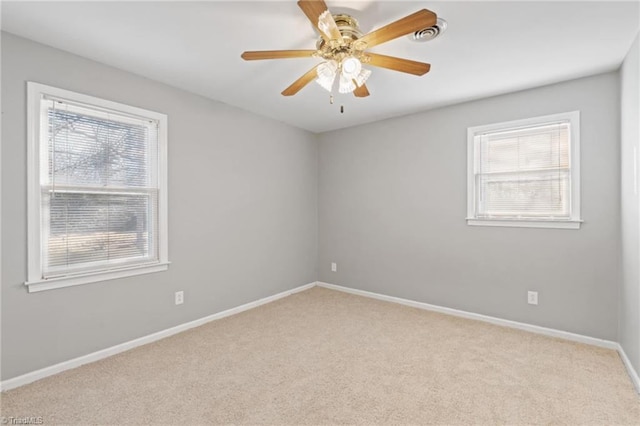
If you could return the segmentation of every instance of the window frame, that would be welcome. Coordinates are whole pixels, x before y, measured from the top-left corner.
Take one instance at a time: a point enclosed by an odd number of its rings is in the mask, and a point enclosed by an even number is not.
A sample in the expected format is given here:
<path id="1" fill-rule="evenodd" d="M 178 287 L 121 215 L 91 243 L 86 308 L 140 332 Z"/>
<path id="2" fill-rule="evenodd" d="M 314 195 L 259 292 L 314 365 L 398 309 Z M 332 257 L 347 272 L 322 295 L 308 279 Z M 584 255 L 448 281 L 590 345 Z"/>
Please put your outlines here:
<path id="1" fill-rule="evenodd" d="M 28 81 L 27 86 L 27 174 L 28 266 L 26 286 L 29 292 L 35 292 L 134 276 L 143 274 L 166 271 L 170 263 L 168 259 L 168 212 L 167 191 L 168 187 L 167 138 L 168 120 L 167 115 L 128 105 L 38 83 Z M 49 96 L 76 103 L 98 110 L 105 110 L 157 121 L 158 125 L 158 153 L 157 162 L 158 184 L 158 236 L 158 260 L 154 262 L 120 267 L 102 267 L 91 270 L 47 278 L 43 277 L 43 261 L 45 257 L 42 232 L 42 218 L 46 213 L 42 208 L 41 185 L 41 177 L 45 170 L 41 160 L 43 144 L 48 144 L 46 139 L 47 132 L 41 130 L 41 104 L 45 96 Z"/>
<path id="2" fill-rule="evenodd" d="M 580 194 L 580 111 L 575 111 L 567 112 L 478 126 L 468 127 L 467 135 L 467 224 L 473 226 L 527 227 L 544 228 L 579 229 L 583 221 L 581 217 Z M 476 186 L 476 171 L 478 167 L 478 144 L 476 140 L 476 136 L 483 133 L 509 130 L 521 127 L 541 126 L 559 121 L 569 121 L 570 125 L 569 153 L 570 177 L 570 214 L 568 219 L 550 218 L 537 218 L 525 217 L 504 218 L 478 217 L 477 213 Z"/>

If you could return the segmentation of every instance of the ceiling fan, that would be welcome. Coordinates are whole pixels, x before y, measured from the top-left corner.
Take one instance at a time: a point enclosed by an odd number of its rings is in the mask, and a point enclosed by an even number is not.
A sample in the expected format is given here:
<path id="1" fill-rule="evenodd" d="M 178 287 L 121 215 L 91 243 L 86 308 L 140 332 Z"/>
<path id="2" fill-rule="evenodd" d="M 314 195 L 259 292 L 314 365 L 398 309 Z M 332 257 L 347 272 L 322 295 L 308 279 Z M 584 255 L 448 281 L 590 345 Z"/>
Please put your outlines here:
<path id="1" fill-rule="evenodd" d="M 315 50 L 246 51 L 240 56 L 246 60 L 254 60 L 317 57 L 325 60 L 306 73 L 283 91 L 281 95 L 288 96 L 294 95 L 313 80 L 331 93 L 337 81 L 339 93 L 353 93 L 357 97 L 365 97 L 370 95 L 365 82 L 372 72 L 362 67 L 363 64 L 384 68 L 420 76 L 430 71 L 430 64 L 368 52 L 368 49 L 402 36 L 434 26 L 437 22 L 436 14 L 426 9 L 421 10 L 364 35 L 359 31 L 357 19 L 345 14 L 332 15 L 323 0 L 301 0 L 296 3 L 302 10 L 320 34 Z"/>

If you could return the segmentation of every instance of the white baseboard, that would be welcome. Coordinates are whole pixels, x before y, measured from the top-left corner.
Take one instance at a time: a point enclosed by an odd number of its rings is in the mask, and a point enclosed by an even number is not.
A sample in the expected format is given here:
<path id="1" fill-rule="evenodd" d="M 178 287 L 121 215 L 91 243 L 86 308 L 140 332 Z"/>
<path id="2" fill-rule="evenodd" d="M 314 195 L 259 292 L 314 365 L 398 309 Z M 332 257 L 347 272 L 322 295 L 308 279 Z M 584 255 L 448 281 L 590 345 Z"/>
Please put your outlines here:
<path id="1" fill-rule="evenodd" d="M 615 350 L 618 352 L 636 390 L 640 395 L 640 378 L 634 368 L 621 345 L 616 342 L 544 327 L 508 320 L 430 304 L 380 294 L 341 286 L 322 282 L 317 282 L 318 286 L 357 295 L 400 304 L 417 308 L 490 323 L 502 326 L 519 329 L 539 334 Z"/>
<path id="2" fill-rule="evenodd" d="M 341 286 L 322 282 L 317 282 L 318 286 L 353 294 L 404 305 L 417 308 L 451 315 L 486 322 L 493 324 L 527 331 L 539 334 L 592 345 L 612 349 L 618 349 L 619 345 L 615 342 L 568 332 L 524 323 L 484 315 L 410 300 Z"/>
<path id="3" fill-rule="evenodd" d="M 380 294 L 336 285 L 322 282 L 314 282 L 248 303 L 205 317 L 164 330 L 92 353 L 0 382 L 0 391 L 13 389 L 55 374 L 87 364 L 170 336 L 207 323 L 219 319 L 243 312 L 311 288 L 317 286 L 371 298 L 400 304 L 412 307 L 490 323 L 549 336 L 611 349 L 617 350 L 636 389 L 640 394 L 640 378 L 619 343 L 572 333 L 484 315 Z"/>
<path id="4" fill-rule="evenodd" d="M 159 340 L 181 332 L 207 323 L 216 320 L 249 310 L 257 307 L 314 287 L 317 282 L 313 282 L 308 284 L 248 303 L 208 316 L 164 330 L 120 344 L 60 363 L 0 382 L 0 390 L 3 391 L 19 387 L 43 378 L 60 373 L 64 371 L 78 367 L 85 364 L 97 361 L 122 352 Z"/>
<path id="5" fill-rule="evenodd" d="M 636 391 L 640 394 L 640 378 L 638 374 L 631 363 L 624 350 L 619 343 L 617 349 L 619 354 L 635 387 Z"/>

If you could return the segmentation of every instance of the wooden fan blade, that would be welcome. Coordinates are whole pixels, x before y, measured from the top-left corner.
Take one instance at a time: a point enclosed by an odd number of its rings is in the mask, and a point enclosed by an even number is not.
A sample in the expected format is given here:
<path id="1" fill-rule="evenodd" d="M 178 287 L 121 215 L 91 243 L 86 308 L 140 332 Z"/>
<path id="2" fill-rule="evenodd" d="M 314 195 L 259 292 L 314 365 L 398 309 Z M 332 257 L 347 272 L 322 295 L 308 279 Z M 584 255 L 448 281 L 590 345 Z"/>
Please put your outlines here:
<path id="1" fill-rule="evenodd" d="M 363 84 L 355 89 L 353 92 L 356 97 L 366 97 L 370 95 L 370 94 L 365 84 Z"/>
<path id="2" fill-rule="evenodd" d="M 417 12 L 378 29 L 362 37 L 358 41 L 366 42 L 368 48 L 378 45 L 413 32 L 433 26 L 437 23 L 437 18 L 436 14 L 426 9 L 423 9 Z"/>
<path id="3" fill-rule="evenodd" d="M 282 92 L 282 95 L 286 96 L 290 96 L 294 95 L 317 77 L 317 66 L 315 66 L 301 77 L 293 83 Z"/>
<path id="4" fill-rule="evenodd" d="M 272 59 L 295 58 L 310 57 L 317 52 L 314 50 L 278 50 L 276 51 L 246 51 L 242 53 L 241 57 L 245 60 L 257 60 Z"/>
<path id="5" fill-rule="evenodd" d="M 367 53 L 367 55 L 370 59 L 368 64 L 378 67 L 384 68 L 420 76 L 426 74 L 430 69 L 430 64 L 406 59 L 371 53 Z"/>
<path id="6" fill-rule="evenodd" d="M 339 39 L 342 37 L 333 18 L 332 14 L 328 10 L 328 8 L 323 0 L 300 0 L 297 4 L 302 10 L 320 34 L 327 42 L 331 40 Z M 320 22 L 320 16 L 323 15 L 322 25 Z"/>

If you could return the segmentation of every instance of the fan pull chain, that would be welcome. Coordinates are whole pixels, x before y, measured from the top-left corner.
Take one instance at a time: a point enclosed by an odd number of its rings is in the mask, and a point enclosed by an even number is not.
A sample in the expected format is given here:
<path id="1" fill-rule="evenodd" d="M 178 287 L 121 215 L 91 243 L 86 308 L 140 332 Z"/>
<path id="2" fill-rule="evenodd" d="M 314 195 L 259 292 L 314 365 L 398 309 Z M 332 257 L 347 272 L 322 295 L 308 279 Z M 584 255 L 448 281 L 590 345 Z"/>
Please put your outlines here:
<path id="1" fill-rule="evenodd" d="M 340 110 L 341 113 L 344 113 L 344 107 L 345 106 L 341 105 Z"/>
<path id="2" fill-rule="evenodd" d="M 331 93 L 329 100 L 330 100 L 330 104 L 333 104 L 334 102 L 334 98 L 332 94 Z"/>

